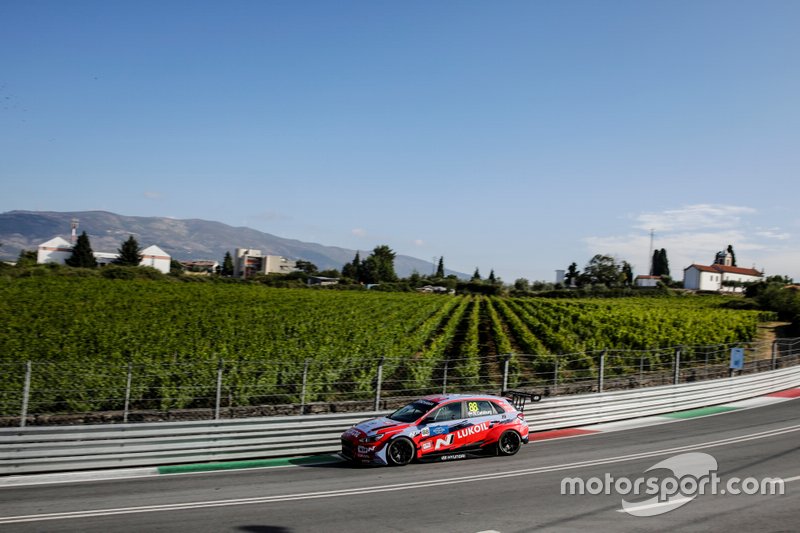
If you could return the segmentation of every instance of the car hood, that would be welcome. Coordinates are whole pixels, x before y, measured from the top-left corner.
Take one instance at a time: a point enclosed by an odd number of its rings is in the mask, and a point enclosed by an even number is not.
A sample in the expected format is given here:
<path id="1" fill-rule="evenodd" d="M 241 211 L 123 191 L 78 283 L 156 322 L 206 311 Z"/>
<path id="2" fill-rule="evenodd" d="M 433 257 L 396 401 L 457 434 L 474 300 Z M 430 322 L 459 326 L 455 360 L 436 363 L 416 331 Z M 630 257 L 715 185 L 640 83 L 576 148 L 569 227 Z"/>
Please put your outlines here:
<path id="1" fill-rule="evenodd" d="M 409 424 L 392 420 L 385 417 L 380 417 L 366 420 L 357 424 L 351 428 L 357 430 L 360 434 L 367 435 L 377 433 L 387 429 L 400 430 L 408 426 Z"/>

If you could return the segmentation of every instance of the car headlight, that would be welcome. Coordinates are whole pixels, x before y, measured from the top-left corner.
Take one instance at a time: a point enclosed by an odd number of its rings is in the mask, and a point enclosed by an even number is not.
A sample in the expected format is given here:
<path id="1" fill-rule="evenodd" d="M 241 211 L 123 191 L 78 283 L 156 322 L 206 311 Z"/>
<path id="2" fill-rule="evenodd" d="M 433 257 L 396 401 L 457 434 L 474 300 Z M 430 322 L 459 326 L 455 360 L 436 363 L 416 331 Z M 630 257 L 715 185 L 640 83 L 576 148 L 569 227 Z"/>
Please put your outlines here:
<path id="1" fill-rule="evenodd" d="M 384 434 L 377 433 L 377 434 L 370 435 L 364 438 L 362 442 L 372 443 L 376 442 L 383 438 Z"/>

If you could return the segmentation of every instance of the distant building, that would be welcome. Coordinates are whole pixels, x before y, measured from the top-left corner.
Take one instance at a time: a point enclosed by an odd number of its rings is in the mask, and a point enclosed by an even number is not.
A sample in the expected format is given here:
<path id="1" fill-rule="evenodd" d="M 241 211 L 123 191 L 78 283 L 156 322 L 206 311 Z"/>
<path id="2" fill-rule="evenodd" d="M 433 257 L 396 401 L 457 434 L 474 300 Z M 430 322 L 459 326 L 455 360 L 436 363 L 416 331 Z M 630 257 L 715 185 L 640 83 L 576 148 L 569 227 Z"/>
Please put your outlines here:
<path id="1" fill-rule="evenodd" d="M 319 286 L 336 285 L 339 283 L 339 279 L 335 278 L 320 276 L 309 276 L 307 282 L 308 286 L 317 285 Z"/>
<path id="2" fill-rule="evenodd" d="M 72 244 L 66 240 L 60 237 L 55 237 L 38 246 L 37 255 L 37 263 L 41 264 L 48 263 L 64 264 L 67 258 L 71 257 L 72 251 Z"/>
<path id="3" fill-rule="evenodd" d="M 656 287 L 661 280 L 662 280 L 662 276 L 644 275 L 637 275 L 634 281 L 636 287 Z"/>
<path id="4" fill-rule="evenodd" d="M 260 250 L 252 249 L 237 248 L 234 260 L 234 277 L 247 278 L 257 274 L 287 274 L 296 270 L 296 262 L 277 255 L 262 255 Z"/>
<path id="5" fill-rule="evenodd" d="M 43 264 L 48 263 L 65 264 L 65 261 L 72 255 L 72 244 L 61 237 L 56 237 L 48 241 L 39 245 L 37 252 L 37 263 Z M 170 269 L 171 257 L 156 245 L 152 245 L 141 251 L 142 258 L 140 262 L 140 266 L 147 266 L 155 268 L 163 273 L 169 273 Z M 96 252 L 92 252 L 99 266 L 104 266 L 113 263 L 118 257 L 119 253 Z"/>
<path id="6" fill-rule="evenodd" d="M 445 294 L 455 294 L 455 289 L 448 289 L 447 287 L 441 286 L 426 285 L 422 287 L 417 288 L 418 292 L 426 293 Z"/>
<path id="7" fill-rule="evenodd" d="M 188 273 L 199 273 L 203 274 L 214 273 L 219 269 L 219 262 L 214 260 L 191 260 L 187 261 L 181 261 L 180 263 Z"/>
<path id="8" fill-rule="evenodd" d="M 707 291 L 730 292 L 743 292 L 745 284 L 761 281 L 764 273 L 752 268 L 743 268 L 722 264 L 715 264 L 709 266 L 693 264 L 684 270 L 683 284 L 685 289 Z"/>

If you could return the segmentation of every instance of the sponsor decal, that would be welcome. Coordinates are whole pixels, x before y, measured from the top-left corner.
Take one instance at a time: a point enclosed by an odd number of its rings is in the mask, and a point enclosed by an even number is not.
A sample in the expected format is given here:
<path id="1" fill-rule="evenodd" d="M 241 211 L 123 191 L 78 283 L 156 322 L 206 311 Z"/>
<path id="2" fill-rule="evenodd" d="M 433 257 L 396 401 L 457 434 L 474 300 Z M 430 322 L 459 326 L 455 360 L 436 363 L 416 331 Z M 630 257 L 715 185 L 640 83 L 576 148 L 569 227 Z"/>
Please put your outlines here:
<path id="1" fill-rule="evenodd" d="M 415 431 L 417 430 L 409 432 L 409 436 L 410 438 L 414 438 L 420 435 L 420 431 Z"/>
<path id="2" fill-rule="evenodd" d="M 488 421 L 456 431 L 456 437 L 459 439 L 463 439 L 482 432 L 488 431 L 489 427 L 489 422 Z"/>
<path id="3" fill-rule="evenodd" d="M 490 409 L 481 409 L 479 403 L 475 401 L 472 401 L 467 403 L 468 412 L 468 416 L 471 417 L 488 416 L 493 414 L 493 411 Z"/>
<path id="4" fill-rule="evenodd" d="M 358 453 L 361 454 L 368 454 L 375 451 L 375 447 L 372 447 L 358 446 Z"/>
<path id="5" fill-rule="evenodd" d="M 441 457 L 441 461 L 446 461 L 466 458 L 466 454 L 462 453 L 458 454 L 455 454 L 445 455 Z"/>
<path id="6" fill-rule="evenodd" d="M 430 429 L 426 427 L 420 431 L 421 436 L 426 437 L 430 436 Z"/>
<path id="7" fill-rule="evenodd" d="M 422 444 L 422 450 L 429 450 L 433 447 L 433 443 L 429 442 L 426 442 Z"/>
<path id="8" fill-rule="evenodd" d="M 437 450 L 443 447 L 449 446 L 453 444 L 454 438 L 454 434 L 447 434 L 444 438 L 440 438 L 436 439 L 435 444 L 435 449 Z"/>
<path id="9" fill-rule="evenodd" d="M 433 406 L 437 404 L 436 403 L 429 400 L 423 399 L 421 399 L 416 402 L 425 405 Z"/>
<path id="10" fill-rule="evenodd" d="M 434 426 L 429 428 L 430 435 L 432 436 L 443 435 L 448 433 L 450 429 L 446 426 Z"/>

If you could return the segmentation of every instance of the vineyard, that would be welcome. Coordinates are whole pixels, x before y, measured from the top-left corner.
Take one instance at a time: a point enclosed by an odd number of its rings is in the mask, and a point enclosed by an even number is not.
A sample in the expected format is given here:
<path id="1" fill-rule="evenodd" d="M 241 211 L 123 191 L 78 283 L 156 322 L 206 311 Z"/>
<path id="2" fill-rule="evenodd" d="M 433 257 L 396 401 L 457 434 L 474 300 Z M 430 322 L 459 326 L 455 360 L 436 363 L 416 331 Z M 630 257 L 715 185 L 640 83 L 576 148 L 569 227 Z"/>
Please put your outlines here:
<path id="1" fill-rule="evenodd" d="M 680 346 L 684 363 L 710 355 L 698 347 L 752 342 L 764 313 L 723 308 L 721 297 L 693 297 L 563 300 L 466 295 L 458 296 L 268 288 L 253 285 L 56 278 L 0 279 L 0 415 L 17 415 L 26 379 L 31 392 L 30 412 L 40 413 L 115 410 L 125 405 L 137 409 L 206 408 L 221 400 L 228 406 L 303 403 L 370 398 L 375 388 L 376 368 L 380 367 L 384 395 L 415 395 L 446 389 L 452 391 L 497 388 L 505 369 L 509 386 L 537 386 L 545 382 L 596 376 L 599 353 L 607 353 L 607 370 L 618 375 L 657 368 L 671 358 Z M 712 353 L 712 361 L 726 357 L 725 352 Z"/>

